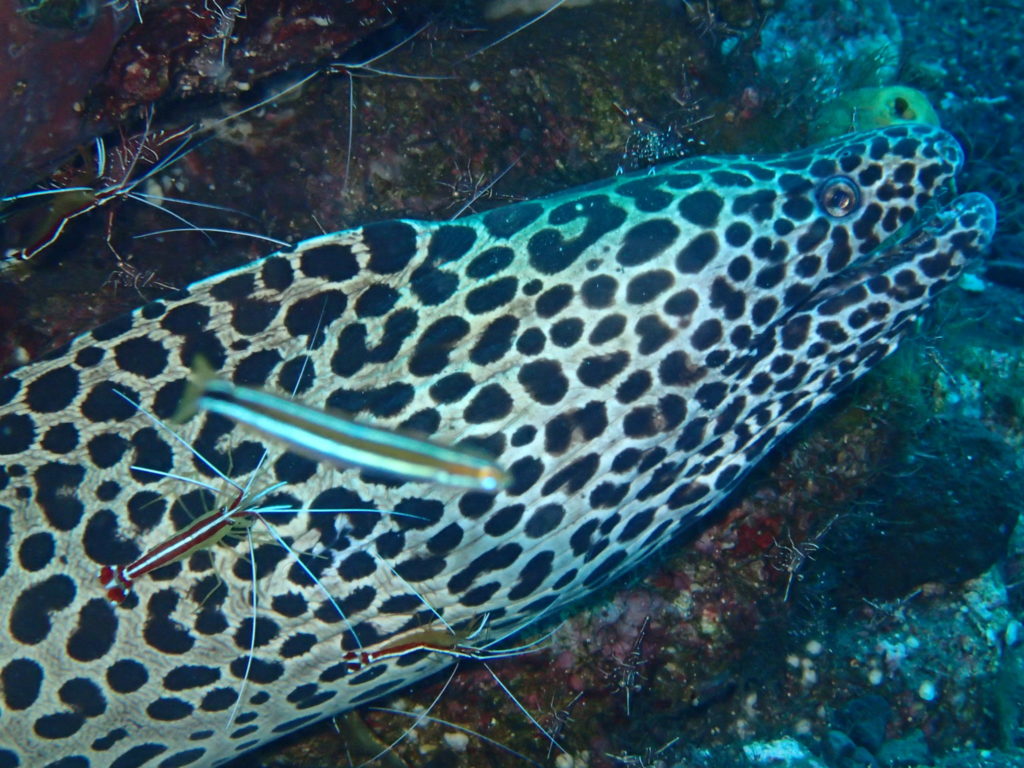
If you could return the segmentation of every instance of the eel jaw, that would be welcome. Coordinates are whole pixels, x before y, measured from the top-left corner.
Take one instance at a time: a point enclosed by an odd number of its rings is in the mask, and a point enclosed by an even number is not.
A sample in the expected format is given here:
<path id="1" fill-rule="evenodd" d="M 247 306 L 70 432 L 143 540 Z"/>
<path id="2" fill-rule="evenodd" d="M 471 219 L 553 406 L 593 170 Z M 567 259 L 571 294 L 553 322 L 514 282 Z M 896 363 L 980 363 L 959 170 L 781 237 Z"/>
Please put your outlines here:
<path id="1" fill-rule="evenodd" d="M 934 198 L 925 209 L 876 248 L 840 272 L 826 279 L 799 305 L 791 309 L 787 316 L 806 310 L 842 293 L 859 284 L 865 284 L 882 274 L 895 274 L 901 266 L 917 263 L 928 278 L 938 277 L 938 272 L 944 269 L 950 273 L 928 292 L 933 293 L 957 275 L 968 262 L 981 256 L 991 242 L 997 223 L 997 211 L 991 200 L 984 194 L 973 192 L 964 194 L 946 203 Z"/>

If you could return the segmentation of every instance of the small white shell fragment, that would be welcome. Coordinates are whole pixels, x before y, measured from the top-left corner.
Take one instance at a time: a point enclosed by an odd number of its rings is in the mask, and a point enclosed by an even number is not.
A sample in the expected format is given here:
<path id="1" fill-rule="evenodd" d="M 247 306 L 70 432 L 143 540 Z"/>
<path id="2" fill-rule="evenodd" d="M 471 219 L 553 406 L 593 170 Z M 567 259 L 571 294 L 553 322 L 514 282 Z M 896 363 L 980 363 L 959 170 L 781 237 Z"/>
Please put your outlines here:
<path id="1" fill-rule="evenodd" d="M 447 745 L 454 751 L 458 753 L 464 753 L 467 747 L 469 739 L 466 734 L 458 731 L 444 733 L 443 738 Z"/>

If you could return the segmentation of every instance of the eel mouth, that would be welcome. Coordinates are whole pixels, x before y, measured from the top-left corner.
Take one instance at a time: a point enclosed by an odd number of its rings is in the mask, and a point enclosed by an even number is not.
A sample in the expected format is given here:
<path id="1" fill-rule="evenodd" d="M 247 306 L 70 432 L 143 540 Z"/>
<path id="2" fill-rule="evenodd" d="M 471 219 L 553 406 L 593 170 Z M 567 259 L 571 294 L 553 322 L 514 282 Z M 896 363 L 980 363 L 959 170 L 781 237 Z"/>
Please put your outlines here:
<path id="1" fill-rule="evenodd" d="M 991 200 L 984 194 L 973 192 L 956 196 L 952 178 L 917 214 L 872 250 L 853 262 L 841 271 L 825 279 L 797 306 L 792 309 L 789 314 L 805 310 L 858 285 L 863 285 L 881 275 L 894 273 L 902 267 L 920 263 L 926 279 L 942 279 L 952 277 L 951 270 L 960 271 L 964 264 L 980 256 L 992 240 L 997 225 L 997 211 Z M 924 263 L 929 259 L 937 259 L 947 267 L 943 271 Z"/>

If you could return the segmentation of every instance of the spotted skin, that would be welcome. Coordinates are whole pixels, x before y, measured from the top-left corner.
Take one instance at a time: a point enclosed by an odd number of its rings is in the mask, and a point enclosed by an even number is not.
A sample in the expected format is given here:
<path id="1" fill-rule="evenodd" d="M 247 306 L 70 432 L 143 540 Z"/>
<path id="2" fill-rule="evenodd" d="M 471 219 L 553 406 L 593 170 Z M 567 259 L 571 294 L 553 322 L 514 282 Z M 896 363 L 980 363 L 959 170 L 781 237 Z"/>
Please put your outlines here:
<path id="1" fill-rule="evenodd" d="M 443 654 L 420 651 L 351 669 L 344 652 L 387 647 L 397 633 L 439 625 L 433 610 L 465 634 L 487 614 L 488 638 L 499 637 L 609 583 L 712 508 L 775 442 L 816 407 L 889 353 L 903 330 L 990 239 L 996 214 L 986 197 L 968 194 L 915 218 L 958 171 L 963 156 L 954 139 L 937 128 L 910 124 L 852 136 L 786 156 L 690 159 L 447 224 L 393 221 L 309 239 L 290 251 L 205 280 L 82 337 L 0 382 L 0 519 L 3 616 L 0 766 L 212 766 L 334 712 L 373 700 L 452 662 Z M 209 479 L 210 472 L 121 397 L 115 387 L 165 419 L 175 411 L 196 353 L 235 382 L 290 394 L 305 364 L 296 397 L 380 424 L 473 444 L 495 456 L 511 472 L 511 487 L 496 495 L 433 487 L 354 471 L 334 472 L 272 448 L 261 483 L 286 482 L 266 503 L 395 510 L 418 516 L 292 515 L 274 521 L 346 613 L 347 623 L 279 546 L 265 541 L 257 549 L 259 611 L 253 664 L 237 718 L 227 726 L 246 666 L 252 629 L 250 563 L 223 546 L 152 574 L 121 607 L 108 604 L 96 578 L 101 565 L 127 563 L 185 523 L 201 492 L 128 469 L 133 464 Z M 253 472 L 264 446 L 223 419 L 208 414 L 180 427 L 197 449 L 242 482 Z M 217 573 L 228 586 L 199 606 Z"/>

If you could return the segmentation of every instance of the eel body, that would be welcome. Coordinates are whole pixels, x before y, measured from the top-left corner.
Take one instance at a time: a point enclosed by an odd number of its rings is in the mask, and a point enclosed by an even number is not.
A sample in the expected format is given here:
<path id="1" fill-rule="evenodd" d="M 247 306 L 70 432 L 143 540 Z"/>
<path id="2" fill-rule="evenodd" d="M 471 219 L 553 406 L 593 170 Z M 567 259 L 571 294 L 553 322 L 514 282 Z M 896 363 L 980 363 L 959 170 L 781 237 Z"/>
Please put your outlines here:
<path id="1" fill-rule="evenodd" d="M 387 653 L 451 625 L 454 645 L 487 622 L 473 643 L 480 648 L 611 582 L 715 506 L 784 433 L 892 350 L 902 333 L 992 236 L 996 211 L 984 195 L 945 196 L 964 157 L 955 139 L 936 127 L 902 124 L 781 156 L 688 159 L 449 223 L 390 221 L 317 237 L 144 306 L 0 380 L 0 766 L 214 766 L 322 717 L 374 700 L 452 663 L 450 655 L 425 648 Z M 213 547 L 139 580 L 123 605 L 110 605 L 97 578 L 101 565 L 127 563 L 210 507 L 209 492 L 129 468 L 135 465 L 221 483 L 187 448 L 122 397 L 121 391 L 163 420 L 174 413 L 199 354 L 231 381 L 286 394 L 375 423 L 479 447 L 508 469 L 512 483 L 497 495 L 401 481 L 356 470 L 337 472 L 272 447 L 261 465 L 264 445 L 220 417 L 200 414 L 176 429 L 199 452 L 241 483 L 259 468 L 254 488 L 284 482 L 265 502 L 295 507 L 380 510 L 381 514 L 285 514 L 270 520 L 320 582 L 319 587 L 269 535 L 257 539 L 254 582 L 245 544 Z"/>

